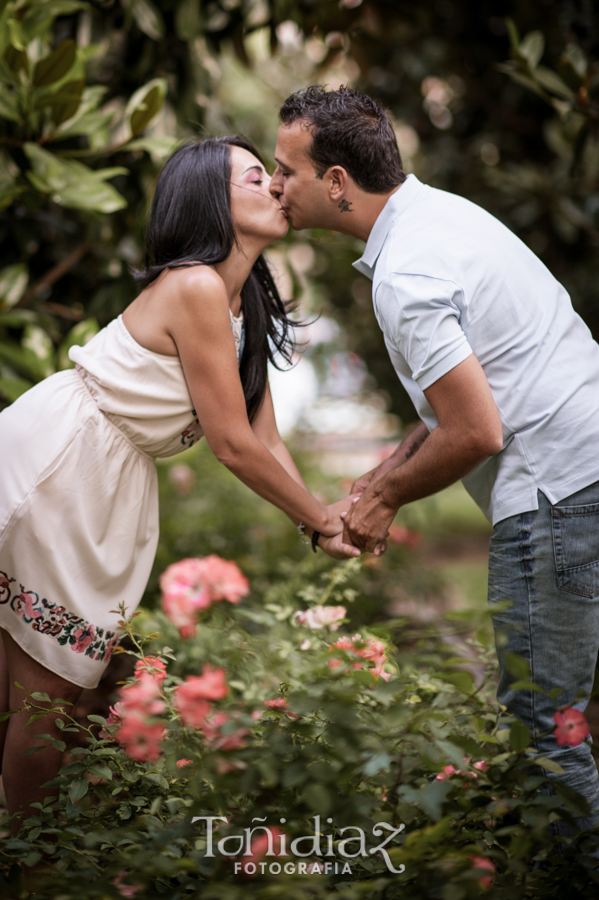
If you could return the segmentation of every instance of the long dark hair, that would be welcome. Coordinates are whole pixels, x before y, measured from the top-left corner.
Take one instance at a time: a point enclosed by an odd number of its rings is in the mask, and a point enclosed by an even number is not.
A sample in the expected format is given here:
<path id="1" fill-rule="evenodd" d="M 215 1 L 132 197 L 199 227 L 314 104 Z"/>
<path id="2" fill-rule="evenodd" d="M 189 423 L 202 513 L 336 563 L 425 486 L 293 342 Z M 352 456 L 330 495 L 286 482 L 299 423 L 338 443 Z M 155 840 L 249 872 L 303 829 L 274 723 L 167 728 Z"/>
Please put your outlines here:
<path id="1" fill-rule="evenodd" d="M 255 147 L 239 136 L 224 136 L 185 144 L 169 158 L 158 180 L 149 218 L 146 237 L 145 268 L 133 273 L 141 289 L 147 287 L 166 269 L 202 264 L 211 265 L 224 261 L 237 243 L 231 212 L 230 193 L 231 166 L 230 147 L 237 146 L 247 150 L 263 162 Z M 269 359 L 278 369 L 277 354 L 290 364 L 294 348 L 292 327 L 296 324 L 288 316 L 289 304 L 283 304 L 265 258 L 259 255 L 241 292 L 245 331 L 245 342 L 240 365 L 240 377 L 245 397 L 248 418 L 251 422 L 262 405 L 267 382 L 267 363 Z"/>

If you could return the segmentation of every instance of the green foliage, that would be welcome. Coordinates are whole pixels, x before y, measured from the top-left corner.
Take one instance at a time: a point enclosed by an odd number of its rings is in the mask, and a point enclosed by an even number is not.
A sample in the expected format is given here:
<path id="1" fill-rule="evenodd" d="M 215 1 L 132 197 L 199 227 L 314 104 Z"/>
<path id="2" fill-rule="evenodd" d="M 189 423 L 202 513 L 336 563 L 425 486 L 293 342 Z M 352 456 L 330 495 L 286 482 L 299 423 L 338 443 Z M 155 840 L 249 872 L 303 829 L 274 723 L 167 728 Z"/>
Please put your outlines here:
<path id="1" fill-rule="evenodd" d="M 486 687 L 452 677 L 466 674 L 438 634 L 423 638 L 419 653 L 398 650 L 389 636 L 384 642 L 390 681 L 376 678 L 353 652 L 333 648 L 340 665 L 330 669 L 331 646 L 344 632 L 314 631 L 295 623 L 298 599 L 283 584 L 265 597 L 235 605 L 223 602 L 202 613 L 197 638 L 183 640 L 161 611 L 144 612 L 126 626 L 137 657 L 162 656 L 169 670 L 161 692 L 167 709 L 153 720 L 166 728 L 160 757 L 154 763 L 134 760 L 114 740 L 118 727 L 93 714 L 79 727 L 65 704 L 55 701 L 65 741 L 49 739 L 60 750 L 74 728 L 80 740 L 54 784 L 60 798 L 38 806 L 17 837 L 2 840 L 0 859 L 7 867 L 21 859 L 29 866 L 38 861 L 35 890 L 39 898 L 91 898 L 117 896 L 118 886 L 137 885 L 136 897 L 271 897 L 284 890 L 299 898 L 468 898 L 482 895 L 473 857 L 490 860 L 497 869 L 488 898 L 559 898 L 572 887 L 581 898 L 594 896 L 596 884 L 586 870 L 588 838 L 581 835 L 561 857 L 552 850 L 549 823 L 582 813 L 581 801 L 566 788 L 547 794 L 544 770 L 556 765 L 529 754 L 530 735 L 519 722 L 511 722 L 509 747 L 505 742 L 505 724 Z M 310 865 L 319 859 L 350 863 L 348 869 L 315 874 L 264 872 L 245 878 L 221 852 L 239 846 L 238 836 L 258 822 L 283 829 L 291 841 L 320 831 L 321 856 L 306 843 L 295 845 Z M 181 722 L 174 703 L 176 689 L 184 677 L 197 675 L 206 662 L 225 669 L 230 693 L 214 706 L 229 716 L 216 740 Z M 354 561 L 331 571 L 328 587 L 304 580 L 302 597 L 311 596 L 310 604 L 334 599 Z M 195 817 L 224 816 L 214 834 L 214 855 L 208 855 L 206 820 L 191 821 Z M 47 694 L 30 695 L 31 721 L 46 714 Z M 0 897 L 15 889 L 15 872 L 6 867 L 0 881 Z M 492 659 L 481 645 L 470 643 L 480 662 L 488 668 Z M 285 699 L 284 707 L 265 708 L 264 700 Z M 269 861 L 300 861 L 292 854 Z"/>

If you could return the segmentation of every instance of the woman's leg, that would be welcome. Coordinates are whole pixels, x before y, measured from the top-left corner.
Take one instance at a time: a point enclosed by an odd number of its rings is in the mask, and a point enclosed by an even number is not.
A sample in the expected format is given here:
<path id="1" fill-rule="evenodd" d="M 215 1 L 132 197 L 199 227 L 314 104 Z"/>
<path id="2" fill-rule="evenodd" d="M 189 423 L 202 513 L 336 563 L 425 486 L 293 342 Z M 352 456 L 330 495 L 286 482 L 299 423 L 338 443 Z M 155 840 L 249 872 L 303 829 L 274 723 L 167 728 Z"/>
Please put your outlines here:
<path id="1" fill-rule="evenodd" d="M 0 713 L 6 712 L 10 710 L 9 699 L 9 686 L 8 667 L 3 643 L 0 639 Z M 0 776 L 2 773 L 2 759 L 6 733 L 8 726 L 8 720 L 4 722 L 0 722 Z"/>
<path id="2" fill-rule="evenodd" d="M 11 716 L 7 726 L 2 757 L 3 784 L 9 813 L 17 816 L 13 821 L 13 833 L 18 831 L 22 819 L 36 812 L 28 807 L 34 802 L 43 802 L 45 797 L 56 795 L 56 789 L 42 787 L 45 783 L 56 777 L 61 766 L 63 754 L 43 741 L 36 741 L 37 734 L 47 734 L 60 737 L 54 715 L 50 714 L 26 726 L 30 713 L 26 711 Z M 82 689 L 45 668 L 22 650 L 6 631 L 1 630 L 8 673 L 9 697 L 9 709 L 19 709 L 32 691 L 46 692 L 52 699 L 60 698 L 76 705 Z M 45 748 L 29 756 L 22 757 L 28 749 L 41 745 Z M 21 684 L 25 690 L 17 688 L 15 682 Z M 48 704 L 38 703 L 42 707 Z"/>

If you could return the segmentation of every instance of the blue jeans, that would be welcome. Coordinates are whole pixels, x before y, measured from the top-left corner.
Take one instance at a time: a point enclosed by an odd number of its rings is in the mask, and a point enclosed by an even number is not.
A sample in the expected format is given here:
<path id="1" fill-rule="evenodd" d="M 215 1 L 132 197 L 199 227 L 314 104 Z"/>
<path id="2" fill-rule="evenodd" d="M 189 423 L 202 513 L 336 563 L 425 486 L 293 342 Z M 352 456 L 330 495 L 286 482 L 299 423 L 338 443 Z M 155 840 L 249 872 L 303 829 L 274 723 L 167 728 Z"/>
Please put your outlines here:
<path id="1" fill-rule="evenodd" d="M 489 568 L 489 603 L 510 599 L 512 607 L 493 616 L 499 663 L 498 701 L 506 706 L 509 714 L 521 719 L 535 737 L 534 745 L 539 752 L 559 763 L 565 774 L 555 777 L 569 785 L 587 800 L 592 814 L 577 821 L 582 830 L 599 824 L 599 779 L 588 740 L 575 747 L 558 745 L 553 734 L 555 709 L 568 705 L 582 711 L 586 708 L 592 688 L 599 650 L 599 481 L 552 506 L 542 492 L 538 492 L 539 509 L 512 516 L 497 523 L 490 541 Z M 558 687 L 561 692 L 554 700 L 539 692 L 511 689 L 510 685 L 518 680 L 505 665 L 505 651 L 514 653 L 526 660 L 530 667 L 530 679 L 547 692 Z M 564 835 L 571 833 L 565 823 L 559 822 L 555 830 Z"/>

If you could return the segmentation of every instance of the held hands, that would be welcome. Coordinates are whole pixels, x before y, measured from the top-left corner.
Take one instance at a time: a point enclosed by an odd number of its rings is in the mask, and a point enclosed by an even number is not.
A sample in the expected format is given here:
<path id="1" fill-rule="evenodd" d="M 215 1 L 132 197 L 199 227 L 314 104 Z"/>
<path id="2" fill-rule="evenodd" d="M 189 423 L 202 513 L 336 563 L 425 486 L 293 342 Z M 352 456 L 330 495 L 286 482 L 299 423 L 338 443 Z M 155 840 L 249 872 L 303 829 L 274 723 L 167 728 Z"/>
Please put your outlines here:
<path id="1" fill-rule="evenodd" d="M 328 555 L 335 559 L 347 559 L 360 556 L 362 551 L 350 544 L 344 543 L 342 532 L 329 538 L 321 534 L 317 545 Z"/>
<path id="2" fill-rule="evenodd" d="M 357 485 L 364 480 L 367 484 L 376 470 L 371 473 L 367 473 L 355 482 L 352 488 L 352 494 L 329 506 L 328 510 L 332 513 L 331 517 L 334 523 L 338 514 L 341 525 L 338 533 L 331 535 L 321 534 L 318 544 L 330 557 L 337 559 L 347 559 L 360 556 L 363 549 L 371 550 L 377 556 L 383 555 L 387 547 L 386 537 L 389 531 L 386 527 L 383 539 L 375 542 L 374 546 L 359 546 L 349 539 L 345 523 L 360 498 L 360 494 L 354 493 Z M 391 521 L 396 513 L 392 513 Z"/>
<path id="3" fill-rule="evenodd" d="M 340 513 L 345 522 L 342 538 L 343 544 L 351 544 L 363 551 L 373 552 L 376 556 L 380 556 L 386 549 L 386 539 L 397 510 L 389 507 L 372 491 L 368 491 L 353 502 L 347 513 Z"/>

